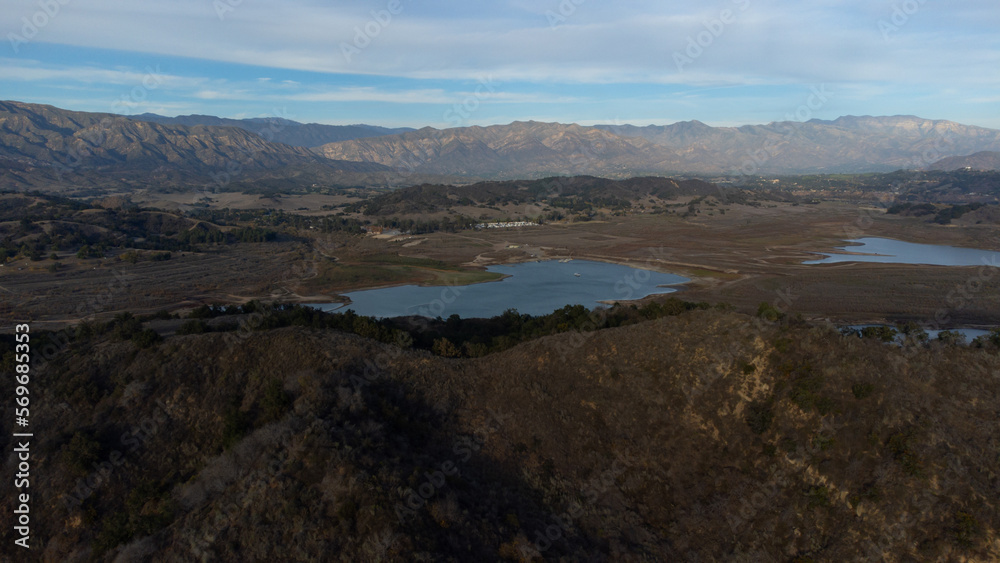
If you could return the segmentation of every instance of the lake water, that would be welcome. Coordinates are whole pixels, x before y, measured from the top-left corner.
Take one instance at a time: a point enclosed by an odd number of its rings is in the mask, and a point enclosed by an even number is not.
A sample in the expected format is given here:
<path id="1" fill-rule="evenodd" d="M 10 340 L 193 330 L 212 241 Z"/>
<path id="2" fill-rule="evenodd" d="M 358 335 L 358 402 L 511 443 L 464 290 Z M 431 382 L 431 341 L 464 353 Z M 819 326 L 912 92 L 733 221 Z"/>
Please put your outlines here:
<path id="1" fill-rule="evenodd" d="M 804 262 L 804 264 L 822 264 L 848 262 L 867 262 L 954 266 L 981 266 L 985 265 L 1000 267 L 1000 252 L 947 246 L 910 243 L 891 239 L 869 237 L 846 241 L 857 245 L 838 247 L 840 251 L 863 253 L 863 255 L 845 254 L 825 254 L 826 258 Z"/>
<path id="2" fill-rule="evenodd" d="M 677 290 L 666 286 L 679 284 L 690 281 L 680 276 L 600 262 L 574 260 L 569 262 L 547 261 L 487 267 L 488 271 L 510 276 L 500 281 L 453 287 L 424 287 L 412 285 L 361 291 L 344 294 L 353 301 L 348 305 L 333 304 L 318 306 L 325 311 L 345 311 L 352 308 L 358 315 L 381 317 L 418 315 L 433 318 L 457 314 L 464 318 L 485 318 L 499 315 L 512 308 L 523 314 L 544 315 L 566 306 L 579 304 L 591 309 L 604 301 L 640 299 L 649 295 L 671 293 Z"/>
<path id="3" fill-rule="evenodd" d="M 963 328 L 949 329 L 949 331 L 959 333 L 965 336 L 965 343 L 969 345 L 972 341 L 981 336 L 988 336 L 992 332 L 988 330 Z M 936 340 L 943 330 L 925 330 L 930 340 Z M 849 325 L 848 328 L 859 330 L 870 327 L 887 326 L 885 325 Z M 902 342 L 904 336 L 900 333 L 897 337 L 897 342 Z M 892 328 L 896 328 L 894 325 Z"/>

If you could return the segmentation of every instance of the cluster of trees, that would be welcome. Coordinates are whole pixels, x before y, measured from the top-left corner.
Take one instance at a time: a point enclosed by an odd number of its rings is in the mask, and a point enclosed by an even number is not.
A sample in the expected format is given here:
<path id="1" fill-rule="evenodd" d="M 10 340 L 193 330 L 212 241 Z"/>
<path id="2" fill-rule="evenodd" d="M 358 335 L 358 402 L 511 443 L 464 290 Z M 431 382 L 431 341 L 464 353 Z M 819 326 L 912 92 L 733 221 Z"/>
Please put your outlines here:
<path id="1" fill-rule="evenodd" d="M 401 219 L 397 217 L 378 220 L 377 225 L 387 228 L 397 229 L 403 232 L 414 234 L 422 234 L 436 232 L 456 232 L 471 229 L 480 221 L 465 216 L 457 215 L 452 217 L 444 217 L 440 219 L 436 219 L 416 220 L 411 218 L 407 219 Z"/>
<path id="2" fill-rule="evenodd" d="M 881 325 L 860 328 L 850 327 L 841 328 L 841 333 L 845 335 L 876 340 L 887 343 L 897 342 L 906 345 L 927 345 L 930 341 L 930 335 L 917 323 L 910 322 L 898 324 L 894 327 Z M 953 346 L 970 344 L 976 348 L 1000 348 L 1000 329 L 994 329 L 990 334 L 978 337 L 969 343 L 965 335 L 959 331 L 946 330 L 940 331 L 937 335 L 937 341 L 943 344 Z"/>
<path id="3" fill-rule="evenodd" d="M 555 334 L 573 331 L 585 332 L 634 324 L 667 316 L 675 316 L 690 310 L 711 308 L 708 303 L 694 303 L 671 298 L 661 303 L 655 302 L 639 307 L 635 305 L 616 305 L 610 308 L 589 309 L 581 305 L 568 305 L 547 315 L 536 316 L 520 314 L 513 308 L 493 318 L 485 319 L 474 318 L 463 319 L 455 314 L 446 319 L 425 320 L 409 330 L 414 347 L 429 350 L 438 355 L 449 357 L 478 357 L 508 349 L 520 343 Z M 395 329 L 404 330 L 413 326 L 413 319 L 385 319 L 383 323 Z"/>
<path id="4" fill-rule="evenodd" d="M 189 212 L 188 216 L 195 219 L 212 223 L 218 225 L 236 225 L 249 223 L 266 227 L 277 227 L 303 230 L 312 228 L 324 233 L 343 232 L 354 234 L 364 233 L 364 226 L 370 222 L 363 222 L 356 219 L 342 216 L 331 216 L 319 218 L 310 217 L 289 213 L 279 210 L 234 210 L 228 209 L 197 209 Z"/>
<path id="5" fill-rule="evenodd" d="M 233 230 L 230 234 L 236 241 L 247 243 L 257 243 L 273 241 L 277 239 L 277 232 L 269 229 L 257 227 L 244 227 Z"/>
<path id="6" fill-rule="evenodd" d="M 984 204 L 976 202 L 966 205 L 956 205 L 940 210 L 934 220 L 935 223 L 944 224 L 950 224 L 953 219 L 958 219 L 967 213 L 980 209 Z"/>
<path id="7" fill-rule="evenodd" d="M 611 197 L 595 197 L 587 199 L 574 197 L 570 198 L 566 197 L 558 197 L 547 201 L 551 207 L 563 209 L 573 213 L 589 213 L 597 209 L 625 210 L 631 208 L 631 203 L 627 200 Z"/>
<path id="8" fill-rule="evenodd" d="M 952 220 L 960 218 L 966 214 L 980 209 L 986 205 L 978 202 L 967 204 L 946 206 L 942 208 L 930 203 L 905 203 L 894 205 L 887 210 L 887 214 L 895 214 L 918 217 L 922 216 L 935 215 L 932 222 L 945 225 L 950 224 Z"/>
<path id="9" fill-rule="evenodd" d="M 566 214 L 593 217 L 597 209 L 607 209 L 613 212 L 624 212 L 631 209 L 632 202 L 651 198 L 672 199 L 682 195 L 712 195 L 719 191 L 718 186 L 697 180 L 676 181 L 668 178 L 650 177 L 629 179 L 620 181 L 586 176 L 573 177 L 556 177 L 526 181 L 482 182 L 469 186 L 423 185 L 413 186 L 374 197 L 345 207 L 345 211 L 380 217 L 423 214 L 447 211 L 456 206 L 477 206 L 485 208 L 498 208 L 505 205 L 525 205 L 534 204 L 556 208 Z M 727 199 L 736 202 L 747 201 L 750 195 L 742 190 L 727 189 Z"/>
<path id="10" fill-rule="evenodd" d="M 293 304 L 265 304 L 255 300 L 243 305 L 204 305 L 190 312 L 190 321 L 182 327 L 181 334 L 193 334 L 213 331 L 205 320 L 224 316 L 260 314 L 259 320 L 253 323 L 254 330 L 267 330 L 289 326 L 306 326 L 314 328 L 339 330 L 382 342 L 398 345 L 402 343 L 446 357 L 478 357 L 511 348 L 519 343 L 550 335 L 571 331 L 590 331 L 627 325 L 668 316 L 675 316 L 690 310 L 712 308 L 708 303 L 694 303 L 671 298 L 661 303 L 655 302 L 640 307 L 633 305 L 591 310 L 581 305 L 569 305 L 548 315 L 536 316 L 521 314 L 512 309 L 490 319 L 462 319 L 457 314 L 445 319 L 400 318 L 388 319 L 360 316 L 351 310 L 341 313 L 327 313 L 311 307 Z M 216 330 L 233 330 L 237 325 L 229 323 Z"/>
<path id="11" fill-rule="evenodd" d="M 894 214 L 910 216 L 916 216 L 916 217 L 935 214 L 937 211 L 937 206 L 930 203 L 902 203 L 891 206 L 887 211 L 888 214 Z"/>
<path id="12" fill-rule="evenodd" d="M 48 214 L 40 216 L 22 217 L 18 223 L 17 229 L 6 236 L 0 242 L 0 261 L 10 258 L 22 256 L 37 262 L 58 251 L 72 251 L 84 246 L 106 248 L 115 244 L 114 237 L 94 233 L 88 234 L 78 225 L 62 222 L 52 223 L 48 233 L 37 223 L 57 214 Z"/>

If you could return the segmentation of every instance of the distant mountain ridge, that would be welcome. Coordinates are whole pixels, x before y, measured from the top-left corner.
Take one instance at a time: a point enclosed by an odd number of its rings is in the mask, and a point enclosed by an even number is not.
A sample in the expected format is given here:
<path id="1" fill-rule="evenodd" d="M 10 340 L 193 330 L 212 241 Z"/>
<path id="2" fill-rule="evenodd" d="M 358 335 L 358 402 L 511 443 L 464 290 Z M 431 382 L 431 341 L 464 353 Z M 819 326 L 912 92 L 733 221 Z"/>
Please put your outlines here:
<path id="1" fill-rule="evenodd" d="M 503 179 L 596 173 L 600 175 L 629 176 L 638 175 L 645 170 L 666 170 L 675 159 L 674 152 L 643 139 L 622 137 L 596 128 L 529 121 L 485 127 L 478 126 L 440 130 L 428 128 L 398 135 L 359 139 L 325 145 L 313 150 L 331 159 L 376 163 L 424 172 Z"/>
<path id="2" fill-rule="evenodd" d="M 439 130 L 428 127 L 418 130 L 384 129 L 366 125 L 348 126 L 305 125 L 281 118 L 236 120 L 198 115 L 169 118 L 150 114 L 135 117 L 70 111 L 49 106 L 16 102 L 0 102 L 0 188 L 93 187 L 165 187 L 183 189 L 194 183 L 267 180 L 272 186 L 293 185 L 310 188 L 315 185 L 402 187 L 421 184 L 589 175 L 617 179 L 641 176 L 702 177 L 878 172 L 954 165 L 947 158 L 974 154 L 974 164 L 954 164 L 955 168 L 997 166 L 988 154 L 1000 152 L 1000 130 L 909 116 L 880 117 L 846 116 L 830 121 L 784 122 L 736 127 L 713 127 L 695 120 L 660 126 L 609 125 L 587 126 L 532 121 Z M 328 143 L 310 149 L 305 146 L 336 136 L 364 136 Z"/>
<path id="3" fill-rule="evenodd" d="M 225 167 L 232 161 L 245 162 L 247 168 L 260 168 L 296 164 L 313 164 L 320 161 L 306 149 L 268 142 L 239 128 L 228 127 L 164 125 L 134 120 L 111 114 L 72 112 L 51 107 L 0 101 L 0 157 L 39 166 L 51 165 L 68 169 L 116 166 L 145 169 L 173 165 L 194 170 Z"/>
<path id="4" fill-rule="evenodd" d="M 237 127 L 167 125 L 130 119 L 118 115 L 68 111 L 50 106 L 0 101 L 0 188 L 38 187 L 65 184 L 77 187 L 105 182 L 140 182 L 148 186 L 213 184 L 223 188 L 232 180 L 252 178 L 256 175 L 292 178 L 307 170 L 309 178 L 333 178 L 339 175 L 395 172 L 377 164 L 354 162 L 338 162 L 323 158 L 304 148 L 273 142 Z"/>
<path id="5" fill-rule="evenodd" d="M 695 120 L 662 126 L 602 125 L 591 127 L 553 123 L 519 122 L 503 125 L 440 130 L 429 128 L 402 134 L 332 143 L 313 150 L 330 158 L 375 163 L 435 173 L 507 179 L 538 177 L 554 174 L 587 174 L 617 177 L 651 174 L 731 175 L 880 172 L 924 167 L 939 158 L 987 150 L 1000 150 L 1000 131 L 996 130 L 910 116 L 879 117 L 847 116 L 830 121 L 784 122 L 736 127 L 712 127 Z"/>
<path id="6" fill-rule="evenodd" d="M 601 125 L 596 127 L 627 137 L 640 137 L 679 152 L 684 159 L 687 171 L 713 171 L 712 163 L 719 163 L 724 172 L 741 171 L 748 173 L 781 174 L 859 172 L 880 172 L 923 167 L 942 157 L 992 149 L 1000 150 L 1000 130 L 964 125 L 944 120 L 930 120 L 912 116 L 875 117 L 869 116 L 844 116 L 831 121 L 814 119 L 806 122 L 776 122 L 764 125 L 748 125 L 740 127 L 712 127 L 696 121 L 646 127 Z"/>
<path id="7" fill-rule="evenodd" d="M 128 116 L 135 120 L 152 122 L 167 125 L 179 125 L 190 126 L 203 125 L 237 127 L 259 135 L 267 140 L 287 144 L 292 146 L 310 148 L 329 143 L 377 136 L 399 134 L 414 130 L 410 128 L 388 128 L 363 124 L 336 126 L 312 123 L 306 124 L 279 117 L 240 119 L 231 119 L 205 115 L 191 115 L 168 117 L 150 113 Z"/>

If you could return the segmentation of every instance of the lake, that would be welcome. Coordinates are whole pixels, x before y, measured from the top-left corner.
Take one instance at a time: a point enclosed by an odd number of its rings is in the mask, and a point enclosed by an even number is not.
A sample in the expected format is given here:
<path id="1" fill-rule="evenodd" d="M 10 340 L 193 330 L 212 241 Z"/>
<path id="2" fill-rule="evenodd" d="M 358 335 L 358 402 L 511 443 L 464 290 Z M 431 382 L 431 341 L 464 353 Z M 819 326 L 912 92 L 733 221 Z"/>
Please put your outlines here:
<path id="1" fill-rule="evenodd" d="M 680 276 L 600 262 L 573 260 L 568 262 L 546 261 L 487 267 L 488 271 L 508 275 L 503 280 L 464 286 L 426 287 L 411 285 L 352 292 L 344 295 L 352 300 L 349 305 L 333 304 L 317 306 L 325 311 L 345 311 L 352 308 L 359 316 L 390 317 L 416 315 L 434 318 L 456 314 L 464 318 L 486 318 L 496 316 L 512 308 L 523 314 L 544 315 L 568 305 L 581 305 L 594 309 L 601 301 L 634 300 L 654 294 L 672 293 L 677 290 L 668 286 L 685 283 L 689 280 Z"/>
<path id="2" fill-rule="evenodd" d="M 965 343 L 970 344 L 977 338 L 981 336 L 988 336 L 993 332 L 989 330 L 962 328 L 955 328 L 948 331 L 962 334 L 965 338 Z M 928 336 L 929 340 L 936 340 L 940 334 L 944 330 L 925 330 Z M 849 325 L 847 328 L 860 330 L 871 327 L 888 326 L 886 325 Z M 896 343 L 902 342 L 904 337 L 901 333 L 897 335 Z M 894 325 L 890 328 L 896 328 Z"/>
<path id="3" fill-rule="evenodd" d="M 848 262 L 866 262 L 953 266 L 989 266 L 1000 267 L 1000 252 L 967 248 L 911 243 L 890 239 L 870 237 L 845 241 L 857 244 L 838 248 L 838 250 L 863 254 L 826 254 L 824 259 L 806 261 L 804 264 L 822 264 Z"/>

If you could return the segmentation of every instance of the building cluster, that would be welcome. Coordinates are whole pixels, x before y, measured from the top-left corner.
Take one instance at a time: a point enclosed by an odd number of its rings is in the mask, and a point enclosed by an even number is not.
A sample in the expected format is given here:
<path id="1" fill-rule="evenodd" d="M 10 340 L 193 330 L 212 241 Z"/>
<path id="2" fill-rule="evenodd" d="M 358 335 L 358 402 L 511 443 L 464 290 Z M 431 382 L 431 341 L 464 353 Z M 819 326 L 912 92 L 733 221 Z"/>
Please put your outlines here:
<path id="1" fill-rule="evenodd" d="M 398 236 L 404 233 L 398 229 L 387 228 L 380 226 L 366 226 L 362 228 L 367 232 L 368 235 L 375 236 Z"/>
<path id="2" fill-rule="evenodd" d="M 527 221 L 514 221 L 512 222 L 479 223 L 474 227 L 477 229 L 486 229 L 511 228 L 538 226 L 538 223 Z"/>

